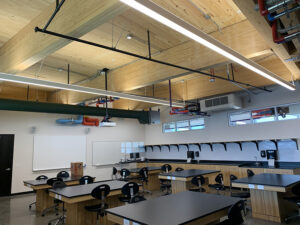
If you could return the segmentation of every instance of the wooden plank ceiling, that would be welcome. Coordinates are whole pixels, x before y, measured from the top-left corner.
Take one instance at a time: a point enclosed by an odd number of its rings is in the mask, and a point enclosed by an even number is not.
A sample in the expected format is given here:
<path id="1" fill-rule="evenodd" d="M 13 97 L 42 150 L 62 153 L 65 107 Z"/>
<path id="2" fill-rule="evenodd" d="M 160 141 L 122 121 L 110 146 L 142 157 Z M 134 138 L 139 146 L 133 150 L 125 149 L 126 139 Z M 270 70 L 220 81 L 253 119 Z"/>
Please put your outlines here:
<path id="1" fill-rule="evenodd" d="M 188 100 L 238 91 L 242 90 L 229 82 L 217 80 L 213 83 L 209 82 L 209 77 L 204 77 L 197 74 L 185 74 L 184 71 L 139 60 L 135 58 L 74 42 L 52 47 L 45 52 L 42 45 L 37 44 L 33 58 L 37 60 L 36 54 L 41 58 L 35 62 L 31 59 L 26 65 L 14 70 L 18 75 L 65 83 L 67 82 L 67 64 L 71 65 L 70 82 L 97 88 L 104 88 L 104 80 L 102 76 L 94 76 L 103 68 L 109 68 L 109 89 L 119 91 L 168 99 L 168 79 L 172 78 L 173 99 Z M 238 0 L 220 0 L 216 1 L 206 0 L 152 0 L 184 20 L 192 24 L 199 29 L 211 35 L 225 44 L 258 63 L 287 80 L 291 80 L 291 71 L 294 75 L 293 79 L 300 79 L 299 67 L 295 64 L 291 66 L 284 63 L 282 54 L 278 53 L 277 48 L 260 34 L 262 28 L 257 29 L 257 25 L 253 21 L 253 8 L 248 9 Z M 95 29 L 81 29 L 79 33 L 82 39 L 88 40 L 146 56 L 148 52 L 147 45 L 147 28 L 151 32 L 151 50 L 153 58 L 197 69 L 201 68 L 208 72 L 210 68 L 215 68 L 215 73 L 226 77 L 225 65 L 228 60 L 184 36 L 141 14 L 132 9 L 121 9 L 109 19 L 99 23 Z M 45 18 L 41 17 L 52 13 L 55 0 L 1 0 L 0 17 L 0 59 L 4 56 L 3 49 L 17 37 L 21 35 L 25 27 L 36 21 L 40 24 L 45 24 Z M 67 103 L 77 103 L 97 96 L 65 91 L 57 91 L 41 88 L 29 87 L 31 94 L 27 95 L 27 86 L 1 82 L 0 87 L 0 98 L 26 99 L 43 101 Z M 240 81 L 247 82 L 253 85 L 260 86 L 271 85 L 273 83 L 242 67 L 234 65 L 235 78 Z M 71 4 L 68 0 L 48 29 L 64 33 L 59 19 L 70 16 L 62 13 L 72 9 L 72 4 L 86 4 L 81 1 L 75 0 Z M 142 109 L 150 105 L 124 100 L 119 100 L 113 105 L 118 108 Z M 18 44 L 19 50 L 9 48 L 5 53 L 12 51 L 20 52 L 27 49 L 26 43 L 23 39 L 22 45 Z M 95 27 L 92 20 L 102 13 L 99 6 L 99 12 L 95 12 L 85 26 Z M 9 72 L 8 65 L 1 63 L 0 72 Z M 87 14 L 88 7 L 81 7 L 82 15 Z M 133 39 L 127 40 L 126 35 L 131 35 Z M 104 0 L 104 4 L 112 1 Z M 286 50 L 284 57 L 289 54 Z"/>

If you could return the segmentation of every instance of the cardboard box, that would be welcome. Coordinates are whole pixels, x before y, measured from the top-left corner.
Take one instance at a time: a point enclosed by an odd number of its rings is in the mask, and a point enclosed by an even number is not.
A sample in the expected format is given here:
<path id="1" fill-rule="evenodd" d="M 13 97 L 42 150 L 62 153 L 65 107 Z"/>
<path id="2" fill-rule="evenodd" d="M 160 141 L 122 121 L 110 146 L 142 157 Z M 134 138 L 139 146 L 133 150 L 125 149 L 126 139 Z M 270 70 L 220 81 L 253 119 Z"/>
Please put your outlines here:
<path id="1" fill-rule="evenodd" d="M 74 177 L 79 178 L 83 176 L 83 162 L 72 162 L 71 165 L 71 176 Z"/>

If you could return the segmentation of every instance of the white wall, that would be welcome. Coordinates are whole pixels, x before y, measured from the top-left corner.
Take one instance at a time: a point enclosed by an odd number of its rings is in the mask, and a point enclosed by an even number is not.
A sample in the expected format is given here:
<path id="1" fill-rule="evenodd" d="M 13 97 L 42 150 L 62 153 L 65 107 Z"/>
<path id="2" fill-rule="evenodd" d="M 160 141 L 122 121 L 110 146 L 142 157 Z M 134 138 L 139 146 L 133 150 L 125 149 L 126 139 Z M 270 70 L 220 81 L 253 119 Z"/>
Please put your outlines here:
<path id="1" fill-rule="evenodd" d="M 13 167 L 12 188 L 12 193 L 22 192 L 31 190 L 23 186 L 23 180 L 28 180 L 33 179 L 40 174 L 44 174 L 50 177 L 55 176 L 58 171 L 48 171 L 32 172 L 33 144 L 33 136 L 35 135 L 30 133 L 31 127 L 36 126 L 36 135 L 85 135 L 86 126 L 63 126 L 55 124 L 55 120 L 59 118 L 70 118 L 70 115 L 64 115 L 40 113 L 20 112 L 4 111 L 0 111 L 0 134 L 15 134 Z M 84 170 L 84 174 L 95 176 L 97 180 L 110 179 L 111 177 L 111 167 L 92 167 L 92 141 L 144 141 L 144 125 L 140 124 L 137 119 L 120 119 L 114 118 L 113 120 L 117 122 L 117 127 L 111 127 L 102 128 L 98 127 L 90 127 L 90 133 L 86 135 L 87 137 L 87 165 Z"/>
<path id="2" fill-rule="evenodd" d="M 162 125 L 146 125 L 145 132 L 145 145 L 157 144 L 196 143 L 219 142 L 258 140 L 300 138 L 300 120 L 279 121 L 273 122 L 232 127 L 228 125 L 228 112 L 215 112 L 209 117 L 205 117 L 205 122 L 206 128 L 202 130 L 177 132 L 173 133 L 162 133 Z M 289 103 L 300 102 L 300 86 L 298 85 L 297 91 L 292 91 L 276 86 L 272 87 L 273 93 L 261 93 L 257 95 L 252 95 L 250 104 L 248 101 L 247 95 L 243 96 L 244 104 L 243 110 L 253 109 Z M 226 153 L 222 145 L 215 146 L 213 153 L 208 146 L 203 146 L 203 150 L 200 154 L 200 159 L 205 160 L 254 160 L 254 156 L 257 156 L 259 160 L 263 160 L 257 150 L 255 145 L 250 143 L 245 143 L 243 146 L 245 150 L 241 152 L 238 145 L 234 145 L 228 146 L 228 150 Z M 294 148 L 290 149 L 285 148 L 281 148 L 279 155 L 279 161 L 296 161 L 300 162 L 300 152 Z M 177 159 L 179 158 L 186 159 L 186 153 L 182 152 L 170 154 L 165 152 L 159 152 L 158 149 L 155 149 L 156 154 L 152 152 L 147 152 L 148 158 L 173 158 Z M 192 117 L 179 115 L 169 116 L 169 109 L 165 107 L 159 107 L 161 110 L 161 123 L 166 122 L 193 118 Z M 194 146 L 191 150 L 197 150 L 198 146 Z"/>

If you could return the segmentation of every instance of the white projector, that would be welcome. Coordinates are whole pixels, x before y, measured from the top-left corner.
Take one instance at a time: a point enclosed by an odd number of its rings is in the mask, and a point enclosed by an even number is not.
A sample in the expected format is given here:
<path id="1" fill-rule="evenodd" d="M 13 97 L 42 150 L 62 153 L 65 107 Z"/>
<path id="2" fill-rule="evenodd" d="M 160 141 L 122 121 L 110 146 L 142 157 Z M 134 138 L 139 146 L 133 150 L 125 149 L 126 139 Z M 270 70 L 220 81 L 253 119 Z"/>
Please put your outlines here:
<path id="1" fill-rule="evenodd" d="M 116 126 L 116 122 L 101 122 L 99 126 L 102 127 L 115 127 Z"/>

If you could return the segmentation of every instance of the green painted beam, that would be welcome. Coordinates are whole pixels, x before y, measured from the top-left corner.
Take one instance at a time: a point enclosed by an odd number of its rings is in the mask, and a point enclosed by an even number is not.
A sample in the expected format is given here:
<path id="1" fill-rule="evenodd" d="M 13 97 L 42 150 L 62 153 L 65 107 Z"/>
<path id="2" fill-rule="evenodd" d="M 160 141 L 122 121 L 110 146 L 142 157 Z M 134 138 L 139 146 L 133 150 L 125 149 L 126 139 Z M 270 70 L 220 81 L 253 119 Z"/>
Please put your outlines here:
<path id="1" fill-rule="evenodd" d="M 66 114 L 76 115 L 97 116 L 105 116 L 105 108 L 100 108 L 84 106 L 49 103 L 36 102 L 28 101 L 13 100 L 5 99 L 0 99 L 0 110 L 18 111 L 35 112 L 47 113 Z M 138 119 L 140 123 L 144 124 L 148 124 L 150 122 L 149 113 L 145 111 L 134 111 L 130 110 L 112 109 L 108 109 L 108 112 L 111 117 L 128 118 Z"/>

